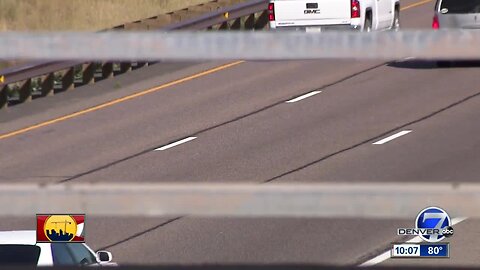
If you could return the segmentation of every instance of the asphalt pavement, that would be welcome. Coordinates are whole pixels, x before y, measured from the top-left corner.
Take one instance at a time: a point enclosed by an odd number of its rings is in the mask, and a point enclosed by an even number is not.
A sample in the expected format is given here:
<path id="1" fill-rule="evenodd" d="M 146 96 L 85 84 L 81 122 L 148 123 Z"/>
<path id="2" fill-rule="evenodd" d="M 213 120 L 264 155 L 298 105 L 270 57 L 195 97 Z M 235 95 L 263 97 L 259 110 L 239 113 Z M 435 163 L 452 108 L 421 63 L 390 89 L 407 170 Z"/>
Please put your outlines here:
<path id="1" fill-rule="evenodd" d="M 479 112 L 480 96 L 478 72 L 480 65 L 461 63 L 452 68 L 437 68 L 432 62 L 410 59 L 393 62 L 342 60 L 300 61 L 261 61 L 239 62 L 200 76 L 191 75 L 228 63 L 189 63 L 165 74 L 153 66 L 113 79 L 98 86 L 106 90 L 100 94 L 79 94 L 80 89 L 54 97 L 60 106 L 45 108 L 54 102 L 48 98 L 13 107 L 1 119 L 1 134 L 13 134 L 0 139 L 0 182 L 7 183 L 33 182 L 62 184 L 92 182 L 247 182 L 270 184 L 285 182 L 439 182 L 455 183 L 476 181 L 480 168 Z M 119 263 L 161 264 L 240 263 L 310 263 L 344 265 L 356 265 L 383 253 L 391 243 L 407 239 L 396 236 L 396 228 L 413 226 L 414 218 L 406 220 L 328 219 L 223 219 L 178 217 L 125 219 L 104 217 L 90 217 L 87 226 L 87 242 L 95 249 L 109 249 Z M 387 265 L 428 264 L 478 265 L 478 250 L 473 243 L 478 240 L 477 221 L 467 220 L 457 225 L 450 260 L 388 260 L 381 262 Z M 434 2 L 430 1 L 402 11 L 401 17 L 403 28 L 430 28 Z M 1 218 L 0 230 L 35 229 L 33 218 Z M 86 108 L 186 77 L 190 78 L 83 114 Z M 418 2 L 410 0 L 401 2 L 404 8 Z M 32 127 L 15 134 L 10 133 L 26 127 Z M 61 116 L 83 112 L 70 118 Z M 114 88 L 116 80 L 123 82 Z M 38 127 L 34 123 L 48 123 Z"/>

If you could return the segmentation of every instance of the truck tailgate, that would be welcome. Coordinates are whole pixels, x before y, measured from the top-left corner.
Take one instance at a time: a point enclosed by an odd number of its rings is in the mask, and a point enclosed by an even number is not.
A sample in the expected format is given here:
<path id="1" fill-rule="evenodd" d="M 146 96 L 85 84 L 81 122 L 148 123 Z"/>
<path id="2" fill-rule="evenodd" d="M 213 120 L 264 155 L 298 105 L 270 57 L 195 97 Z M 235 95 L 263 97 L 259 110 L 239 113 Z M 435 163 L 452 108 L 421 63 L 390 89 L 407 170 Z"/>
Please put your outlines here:
<path id="1" fill-rule="evenodd" d="M 275 20 L 278 22 L 287 21 L 296 24 L 302 24 L 302 21 L 310 21 L 314 20 L 338 22 L 343 21 L 345 22 L 350 20 L 351 14 L 351 0 L 279 0 L 275 0 Z"/>

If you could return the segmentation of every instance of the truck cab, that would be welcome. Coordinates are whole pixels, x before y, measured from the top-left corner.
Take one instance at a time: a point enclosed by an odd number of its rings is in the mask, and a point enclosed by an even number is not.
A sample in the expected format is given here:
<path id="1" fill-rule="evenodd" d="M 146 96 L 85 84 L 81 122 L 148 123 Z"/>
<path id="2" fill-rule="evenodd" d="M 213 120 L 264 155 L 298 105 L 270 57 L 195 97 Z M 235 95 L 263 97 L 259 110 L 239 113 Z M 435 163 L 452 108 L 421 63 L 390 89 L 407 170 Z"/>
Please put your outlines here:
<path id="1" fill-rule="evenodd" d="M 300 30 L 310 32 L 320 32 L 326 30 L 354 30 L 361 31 L 384 30 L 398 30 L 400 26 L 400 4 L 399 0 L 270 0 L 268 7 L 268 16 L 270 29 L 281 30 Z"/>

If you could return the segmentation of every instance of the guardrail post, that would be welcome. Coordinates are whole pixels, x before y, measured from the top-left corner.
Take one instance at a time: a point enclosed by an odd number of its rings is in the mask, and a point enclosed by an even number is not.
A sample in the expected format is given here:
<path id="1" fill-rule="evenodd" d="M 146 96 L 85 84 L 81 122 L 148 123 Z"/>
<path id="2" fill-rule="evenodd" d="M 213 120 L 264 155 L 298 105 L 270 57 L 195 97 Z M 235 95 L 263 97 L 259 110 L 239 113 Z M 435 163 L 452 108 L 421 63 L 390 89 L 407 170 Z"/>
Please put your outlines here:
<path id="1" fill-rule="evenodd" d="M 230 29 L 233 30 L 240 30 L 242 27 L 242 22 L 241 24 L 242 18 L 238 18 L 230 25 Z"/>
<path id="2" fill-rule="evenodd" d="M 0 85 L 0 109 L 4 109 L 8 107 L 8 85 L 6 84 L 4 85 Z"/>
<path id="3" fill-rule="evenodd" d="M 136 69 L 141 68 L 147 66 L 148 66 L 148 62 L 136 62 L 136 65 L 134 65 L 133 69 Z"/>
<path id="4" fill-rule="evenodd" d="M 102 66 L 102 75 L 103 79 L 112 78 L 114 76 L 113 71 L 113 63 L 109 62 L 110 63 L 104 63 Z"/>
<path id="5" fill-rule="evenodd" d="M 74 67 L 71 67 L 63 74 L 62 79 L 62 91 L 72 90 L 74 87 Z"/>
<path id="6" fill-rule="evenodd" d="M 31 91 L 31 79 L 26 79 L 28 80 L 24 81 L 18 91 L 19 95 L 19 102 L 21 103 L 25 102 L 30 101 L 32 100 Z"/>
<path id="7" fill-rule="evenodd" d="M 127 62 L 122 62 L 120 65 L 120 73 L 124 73 L 129 72 L 132 70 L 132 66 L 131 63 Z"/>
<path id="8" fill-rule="evenodd" d="M 93 63 L 86 63 L 88 64 L 83 64 L 83 72 L 82 76 L 83 82 L 84 85 L 89 84 L 93 84 L 95 81 L 95 77 L 94 79 L 96 65 Z"/>
<path id="9" fill-rule="evenodd" d="M 228 30 L 229 28 L 229 24 L 228 22 L 224 22 L 219 26 L 218 30 Z"/>
<path id="10" fill-rule="evenodd" d="M 244 29 L 246 30 L 250 30 L 254 29 L 255 23 L 255 14 L 252 14 L 248 16 L 244 23 Z"/>
<path id="11" fill-rule="evenodd" d="M 264 29 L 268 24 L 268 14 L 265 10 L 264 12 L 262 12 L 258 18 L 255 23 L 255 28 L 253 29 L 257 30 Z"/>
<path id="12" fill-rule="evenodd" d="M 54 73 L 49 73 L 51 74 L 48 74 L 44 77 L 42 82 L 41 85 L 41 96 L 50 96 L 54 94 Z"/>

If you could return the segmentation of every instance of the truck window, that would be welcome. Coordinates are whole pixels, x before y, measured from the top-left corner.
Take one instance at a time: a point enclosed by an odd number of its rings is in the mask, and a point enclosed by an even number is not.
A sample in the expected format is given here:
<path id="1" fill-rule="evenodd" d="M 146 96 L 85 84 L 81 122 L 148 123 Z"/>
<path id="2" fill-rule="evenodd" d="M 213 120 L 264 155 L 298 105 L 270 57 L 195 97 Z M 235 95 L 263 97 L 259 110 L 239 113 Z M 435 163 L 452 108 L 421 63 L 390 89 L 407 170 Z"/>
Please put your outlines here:
<path id="1" fill-rule="evenodd" d="M 480 0 L 442 0 L 440 10 L 444 9 L 444 8 L 448 9 L 448 13 L 446 14 L 459 13 L 480 13 Z"/>

